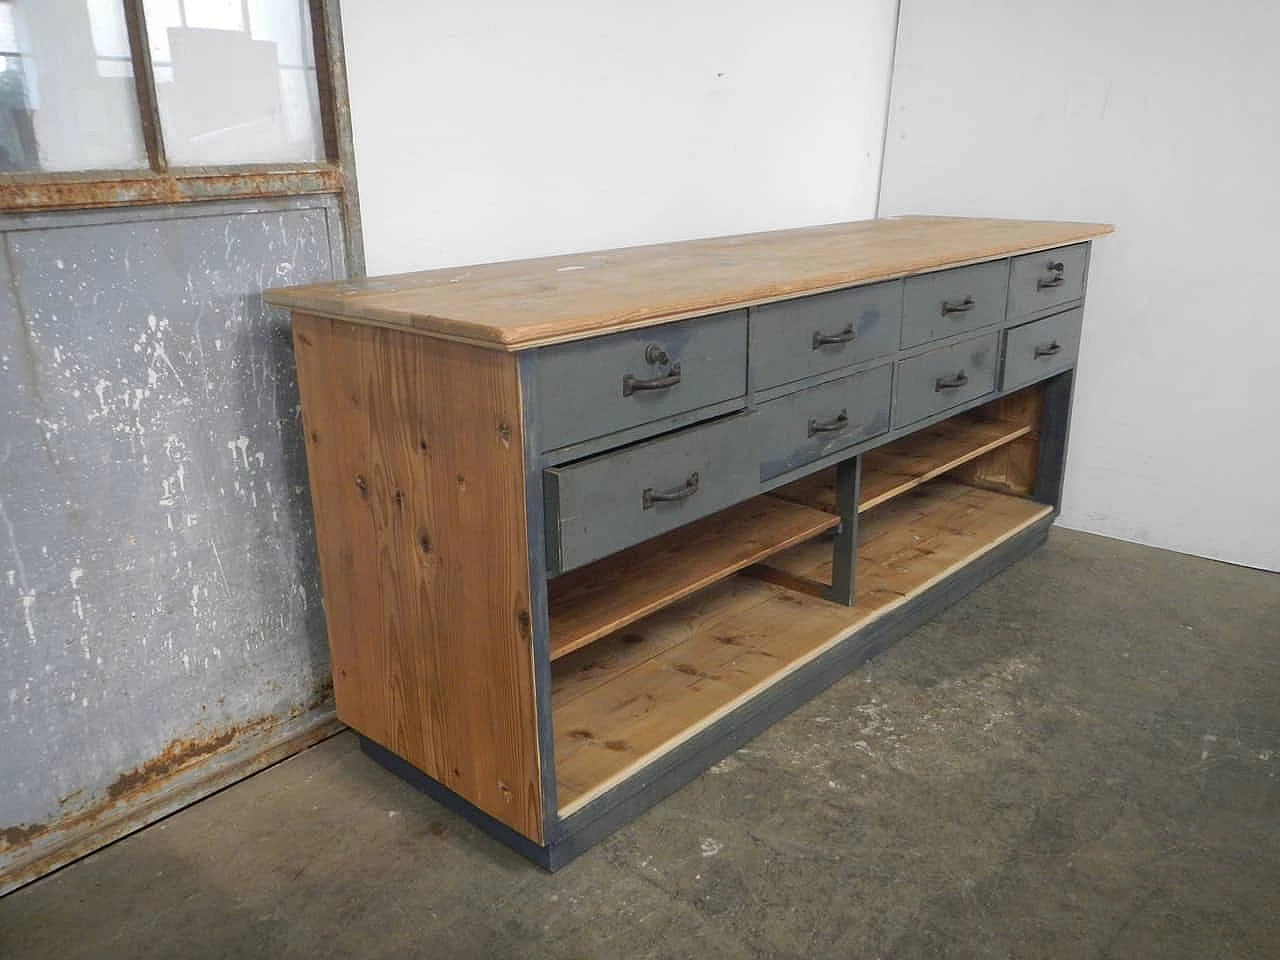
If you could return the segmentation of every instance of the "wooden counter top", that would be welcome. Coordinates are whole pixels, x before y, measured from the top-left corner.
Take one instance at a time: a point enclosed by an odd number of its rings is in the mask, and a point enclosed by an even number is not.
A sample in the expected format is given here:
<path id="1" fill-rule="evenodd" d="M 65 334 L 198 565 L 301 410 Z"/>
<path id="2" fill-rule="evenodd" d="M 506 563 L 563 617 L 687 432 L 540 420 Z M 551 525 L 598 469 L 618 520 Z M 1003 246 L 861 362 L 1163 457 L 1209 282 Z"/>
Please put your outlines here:
<path id="1" fill-rule="evenodd" d="M 676 320 L 692 316 L 1085 241 L 1112 232 L 1110 224 L 929 217 L 902 217 L 644 246 L 401 274 L 368 279 L 270 290 L 265 296 L 269 304 L 305 313 L 418 332 L 425 335 L 511 351 Z"/>

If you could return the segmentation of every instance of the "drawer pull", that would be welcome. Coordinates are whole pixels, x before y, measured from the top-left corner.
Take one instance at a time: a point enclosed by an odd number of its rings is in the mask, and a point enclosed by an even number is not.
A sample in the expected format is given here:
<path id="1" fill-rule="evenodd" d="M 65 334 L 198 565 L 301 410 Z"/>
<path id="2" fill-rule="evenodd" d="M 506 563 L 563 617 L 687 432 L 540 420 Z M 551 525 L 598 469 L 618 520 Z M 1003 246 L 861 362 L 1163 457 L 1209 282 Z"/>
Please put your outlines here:
<path id="1" fill-rule="evenodd" d="M 946 316 L 957 313 L 965 313 L 971 311 L 976 305 L 975 297 L 967 296 L 962 300 L 957 302 L 951 301 L 943 301 L 941 305 L 941 315 Z"/>
<path id="2" fill-rule="evenodd" d="M 681 383 L 681 376 L 680 363 L 672 365 L 667 375 L 646 379 L 638 378 L 631 374 L 624 375 L 622 379 L 622 390 L 623 396 L 630 396 L 637 391 L 664 390 Z"/>
<path id="3" fill-rule="evenodd" d="M 687 479 L 683 485 L 672 490 L 662 491 L 657 491 L 652 488 L 646 488 L 643 492 L 642 497 L 643 509 L 647 510 L 652 508 L 655 503 L 664 502 L 681 501 L 689 498 L 698 492 L 700 479 L 698 472 L 693 472 Z"/>
<path id="4" fill-rule="evenodd" d="M 1038 359 L 1054 356 L 1061 352 L 1062 346 L 1056 340 L 1048 344 L 1037 345 L 1034 349 L 1034 357 Z"/>
<path id="5" fill-rule="evenodd" d="M 826 334 L 819 332 L 813 333 L 812 348 L 816 350 L 825 345 L 849 343 L 856 339 L 857 335 L 852 322 L 837 333 L 831 334 Z"/>
<path id="6" fill-rule="evenodd" d="M 812 419 L 808 420 L 808 436 L 811 437 L 819 433 L 831 433 L 843 431 L 850 425 L 847 409 L 843 409 L 837 416 L 829 420 L 823 421 Z"/>
<path id="7" fill-rule="evenodd" d="M 1054 261 L 1047 264 L 1047 269 L 1054 276 L 1048 277 L 1042 277 L 1037 279 L 1037 290 L 1041 290 L 1053 288 L 1063 285 L 1065 281 L 1064 277 L 1065 265 L 1062 261 Z"/>
<path id="8" fill-rule="evenodd" d="M 961 369 L 954 377 L 950 378 L 938 377 L 935 382 L 935 392 L 958 389 L 968 384 L 969 379 L 965 371 Z"/>

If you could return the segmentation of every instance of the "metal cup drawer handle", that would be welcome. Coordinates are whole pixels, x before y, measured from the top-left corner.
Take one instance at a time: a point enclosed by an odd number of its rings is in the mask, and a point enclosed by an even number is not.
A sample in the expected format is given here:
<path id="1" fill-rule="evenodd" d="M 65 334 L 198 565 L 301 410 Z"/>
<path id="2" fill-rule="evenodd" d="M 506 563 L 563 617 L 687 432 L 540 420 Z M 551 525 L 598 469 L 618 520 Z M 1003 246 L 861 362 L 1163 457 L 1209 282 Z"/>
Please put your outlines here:
<path id="1" fill-rule="evenodd" d="M 844 344 L 854 341 L 857 335 L 853 324 L 849 322 L 841 331 L 831 334 L 826 334 L 819 332 L 814 332 L 812 339 L 812 349 L 816 350 L 825 345 Z"/>
<path id="2" fill-rule="evenodd" d="M 630 373 L 622 377 L 622 396 L 630 396 L 637 391 L 647 391 L 667 389 L 681 383 L 681 367 L 678 362 L 670 366 L 666 374 L 650 378 L 639 378 Z M 670 362 L 665 350 L 657 344 L 652 343 L 646 346 L 645 355 L 646 362 L 659 366 L 665 366 Z"/>
<path id="3" fill-rule="evenodd" d="M 973 296 L 969 295 L 958 301 L 943 301 L 941 305 L 941 313 L 944 317 L 958 313 L 965 313 L 974 309 L 976 305 L 976 300 Z"/>
<path id="4" fill-rule="evenodd" d="M 642 495 L 643 510 L 647 510 L 652 508 L 656 503 L 665 502 L 681 501 L 689 498 L 698 492 L 700 479 L 698 471 L 690 474 L 683 485 L 672 490 L 658 491 L 652 488 L 645 488 Z"/>
<path id="5" fill-rule="evenodd" d="M 942 377 L 937 378 L 935 382 L 935 392 L 941 392 L 945 390 L 949 390 L 958 389 L 966 385 L 969 381 L 967 374 L 962 368 L 955 376 L 950 378 Z"/>
<path id="6" fill-rule="evenodd" d="M 1052 261 L 1046 266 L 1050 276 L 1037 278 L 1037 290 L 1041 290 L 1053 288 L 1061 286 L 1065 281 L 1064 275 L 1065 265 L 1062 261 Z"/>
<path id="7" fill-rule="evenodd" d="M 825 421 L 820 421 L 815 418 L 809 419 L 808 424 L 807 436 L 812 437 L 819 433 L 833 433 L 845 430 L 850 423 L 846 408 L 841 410 L 837 416 Z"/>
<path id="8" fill-rule="evenodd" d="M 1036 359 L 1046 358 L 1054 356 L 1061 352 L 1063 346 L 1055 340 L 1050 343 L 1036 346 L 1033 352 Z"/>

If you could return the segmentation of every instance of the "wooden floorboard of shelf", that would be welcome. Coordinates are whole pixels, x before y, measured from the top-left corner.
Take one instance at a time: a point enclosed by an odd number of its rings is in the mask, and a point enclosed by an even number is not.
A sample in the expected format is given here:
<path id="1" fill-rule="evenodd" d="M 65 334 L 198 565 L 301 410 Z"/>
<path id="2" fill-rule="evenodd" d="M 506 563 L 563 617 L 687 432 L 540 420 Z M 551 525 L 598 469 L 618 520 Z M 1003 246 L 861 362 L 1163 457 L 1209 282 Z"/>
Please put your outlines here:
<path id="1" fill-rule="evenodd" d="M 994 492 L 938 481 L 887 507 L 885 514 L 860 529 L 856 603 L 848 608 L 753 578 L 739 575 L 691 596 L 554 663 L 552 695 L 559 814 L 567 816 L 849 635 L 1048 514 L 1048 506 Z M 822 575 L 822 563 L 830 564 L 830 544 L 801 544 L 775 557 L 806 576 Z"/>
<path id="2" fill-rule="evenodd" d="M 863 457 L 859 512 L 866 511 L 945 473 L 1028 434 L 1031 428 L 1025 425 L 987 420 L 971 415 L 960 415 L 866 453 Z M 835 513 L 835 473 L 832 469 L 817 473 L 776 490 L 772 495 Z"/>
<path id="3" fill-rule="evenodd" d="M 550 655 L 553 661 L 745 568 L 836 526 L 839 518 L 820 510 L 764 495 L 719 512 L 597 562 L 554 578 L 549 585 Z"/>

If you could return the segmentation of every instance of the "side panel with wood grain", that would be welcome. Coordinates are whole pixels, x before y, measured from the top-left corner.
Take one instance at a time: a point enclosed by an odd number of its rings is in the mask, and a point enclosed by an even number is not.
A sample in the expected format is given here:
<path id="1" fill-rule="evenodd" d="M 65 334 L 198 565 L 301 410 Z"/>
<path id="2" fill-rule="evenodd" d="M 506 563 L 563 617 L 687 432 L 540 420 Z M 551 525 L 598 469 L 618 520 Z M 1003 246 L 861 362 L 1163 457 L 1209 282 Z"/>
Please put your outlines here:
<path id="1" fill-rule="evenodd" d="M 345 723 L 389 749 L 496 819 L 540 843 L 542 822 L 532 658 L 519 383 L 515 356 L 455 343 L 298 314 L 293 327 L 338 714 Z"/>

